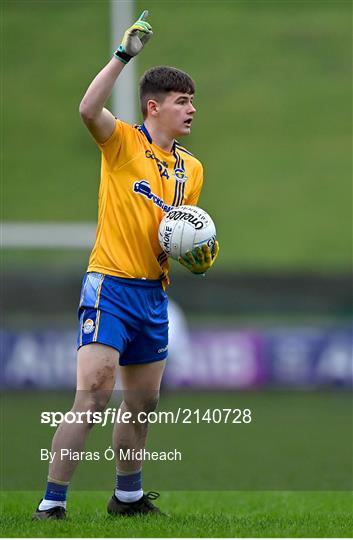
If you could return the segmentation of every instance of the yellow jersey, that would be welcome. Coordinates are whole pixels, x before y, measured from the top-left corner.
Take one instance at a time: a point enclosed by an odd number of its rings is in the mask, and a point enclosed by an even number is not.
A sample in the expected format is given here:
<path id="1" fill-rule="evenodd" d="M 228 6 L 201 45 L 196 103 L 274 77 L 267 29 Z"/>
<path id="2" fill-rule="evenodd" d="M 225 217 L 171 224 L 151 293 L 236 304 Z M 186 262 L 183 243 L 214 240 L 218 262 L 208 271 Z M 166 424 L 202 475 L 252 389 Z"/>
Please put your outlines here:
<path id="1" fill-rule="evenodd" d="M 169 282 L 168 274 L 169 266 L 167 257 L 161 248 L 158 239 L 158 228 L 163 216 L 173 207 L 185 204 L 196 205 L 203 184 L 203 171 L 201 163 L 187 150 L 175 140 L 171 152 L 167 152 L 154 144 L 144 124 L 133 127 L 117 119 L 114 131 L 108 140 L 103 143 L 97 143 L 102 154 L 98 209 L 98 223 L 95 244 L 90 257 L 88 271 L 101 273 L 126 278 L 162 280 L 165 287 Z"/>

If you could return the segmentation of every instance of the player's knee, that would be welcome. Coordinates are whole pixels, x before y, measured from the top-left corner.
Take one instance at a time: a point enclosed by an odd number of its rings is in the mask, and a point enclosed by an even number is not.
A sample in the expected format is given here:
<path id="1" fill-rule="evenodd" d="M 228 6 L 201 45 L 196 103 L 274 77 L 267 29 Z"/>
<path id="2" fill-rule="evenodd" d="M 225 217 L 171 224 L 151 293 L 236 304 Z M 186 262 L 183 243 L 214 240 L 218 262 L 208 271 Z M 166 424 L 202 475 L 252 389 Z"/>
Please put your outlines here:
<path id="1" fill-rule="evenodd" d="M 111 392 L 99 391 L 92 392 L 84 391 L 77 392 L 74 405 L 73 410 L 80 411 L 91 411 L 92 413 L 105 411 L 104 410 L 110 398 Z"/>
<path id="2" fill-rule="evenodd" d="M 159 399 L 159 394 L 153 394 L 155 395 L 148 396 L 143 400 L 141 402 L 141 410 L 147 413 L 155 411 L 158 405 Z"/>
<path id="3" fill-rule="evenodd" d="M 124 399 L 126 407 L 132 414 L 137 414 L 140 412 L 144 412 L 147 414 L 153 411 L 157 408 L 159 400 L 159 393 L 152 393 L 154 394 L 139 395 L 131 394 L 125 397 Z"/>

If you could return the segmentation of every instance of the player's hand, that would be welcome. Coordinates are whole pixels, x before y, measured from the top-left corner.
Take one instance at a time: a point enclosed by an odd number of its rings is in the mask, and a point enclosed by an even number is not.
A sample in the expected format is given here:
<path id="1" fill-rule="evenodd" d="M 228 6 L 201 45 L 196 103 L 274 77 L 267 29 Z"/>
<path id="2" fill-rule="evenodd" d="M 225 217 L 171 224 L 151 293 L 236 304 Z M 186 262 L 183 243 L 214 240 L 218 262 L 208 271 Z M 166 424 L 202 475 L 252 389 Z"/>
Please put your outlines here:
<path id="1" fill-rule="evenodd" d="M 195 249 L 186 253 L 185 256 L 178 259 L 179 263 L 185 267 L 190 271 L 195 274 L 203 274 L 212 267 L 218 255 L 219 251 L 219 245 L 217 240 L 215 246 L 215 252 L 213 256 L 209 247 L 207 244 L 203 244 L 202 246 Z"/>
<path id="2" fill-rule="evenodd" d="M 125 64 L 140 52 L 153 34 L 151 25 L 145 20 L 148 16 L 148 11 L 145 9 L 139 18 L 131 27 L 126 30 L 121 43 L 115 54 L 116 57 Z"/>

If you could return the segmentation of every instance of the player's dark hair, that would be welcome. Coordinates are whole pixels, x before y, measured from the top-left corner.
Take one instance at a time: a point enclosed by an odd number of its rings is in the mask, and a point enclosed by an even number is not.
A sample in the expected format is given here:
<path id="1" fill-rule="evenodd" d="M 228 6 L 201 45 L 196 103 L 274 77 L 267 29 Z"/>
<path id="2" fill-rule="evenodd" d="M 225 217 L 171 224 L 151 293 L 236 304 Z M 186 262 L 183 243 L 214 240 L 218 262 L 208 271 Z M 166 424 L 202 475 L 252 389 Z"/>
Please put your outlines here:
<path id="1" fill-rule="evenodd" d="M 146 71 L 142 77 L 139 84 L 139 91 L 141 108 L 144 119 L 147 115 L 147 103 L 149 99 L 156 99 L 163 100 L 166 96 L 168 92 L 177 92 L 191 94 L 195 94 L 195 84 L 191 77 L 186 73 L 174 67 L 162 66 L 157 66 Z"/>

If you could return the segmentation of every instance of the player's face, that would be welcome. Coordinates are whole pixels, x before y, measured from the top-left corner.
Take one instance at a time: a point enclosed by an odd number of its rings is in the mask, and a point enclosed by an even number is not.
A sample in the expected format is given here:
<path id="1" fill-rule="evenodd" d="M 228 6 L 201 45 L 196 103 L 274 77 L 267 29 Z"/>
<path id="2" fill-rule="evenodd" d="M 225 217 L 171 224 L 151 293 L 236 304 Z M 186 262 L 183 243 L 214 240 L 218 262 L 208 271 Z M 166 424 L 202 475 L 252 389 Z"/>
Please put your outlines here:
<path id="1" fill-rule="evenodd" d="M 193 105 L 193 95 L 184 93 L 174 92 L 169 92 L 163 101 L 159 105 L 158 118 L 160 127 L 166 132 L 170 134 L 172 137 L 176 137 L 184 135 L 188 135 L 191 131 L 191 127 L 194 114 L 197 111 Z"/>

